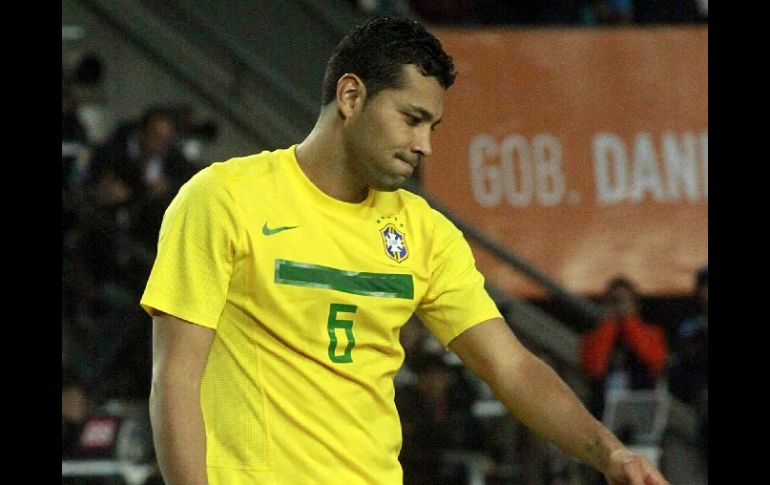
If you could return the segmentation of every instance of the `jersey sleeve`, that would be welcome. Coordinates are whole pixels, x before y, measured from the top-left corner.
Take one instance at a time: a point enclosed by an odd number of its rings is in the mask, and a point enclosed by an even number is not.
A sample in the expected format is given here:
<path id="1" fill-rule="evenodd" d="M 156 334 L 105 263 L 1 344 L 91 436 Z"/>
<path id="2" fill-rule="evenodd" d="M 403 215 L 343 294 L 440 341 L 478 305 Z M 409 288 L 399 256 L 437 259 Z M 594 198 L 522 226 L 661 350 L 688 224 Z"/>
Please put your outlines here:
<path id="1" fill-rule="evenodd" d="M 445 347 L 457 336 L 470 327 L 501 315 L 496 305 L 484 288 L 484 278 L 477 269 L 471 249 L 460 231 L 443 215 L 433 210 L 435 221 L 431 275 L 429 286 L 416 311 L 417 316 Z"/>
<path id="2" fill-rule="evenodd" d="M 223 177 L 212 166 L 198 173 L 182 187 L 165 212 L 160 231 L 156 258 L 140 304 L 151 315 L 157 310 L 205 327 L 216 328 L 226 299 L 238 242 L 237 207 Z"/>

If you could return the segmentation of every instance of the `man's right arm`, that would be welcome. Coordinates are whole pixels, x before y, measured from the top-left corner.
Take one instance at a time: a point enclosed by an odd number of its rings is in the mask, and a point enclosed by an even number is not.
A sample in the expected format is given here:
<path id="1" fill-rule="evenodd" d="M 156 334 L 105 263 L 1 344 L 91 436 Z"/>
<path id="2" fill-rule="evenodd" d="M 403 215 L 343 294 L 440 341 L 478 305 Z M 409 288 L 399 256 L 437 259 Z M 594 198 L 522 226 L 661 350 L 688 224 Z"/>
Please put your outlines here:
<path id="1" fill-rule="evenodd" d="M 200 387 L 201 379 L 215 334 L 214 330 L 188 322 L 167 314 L 156 314 L 153 318 L 153 350 L 152 383 L 150 398 L 150 415 L 157 458 L 166 485 L 207 485 L 206 462 L 206 435 L 200 401 Z"/>

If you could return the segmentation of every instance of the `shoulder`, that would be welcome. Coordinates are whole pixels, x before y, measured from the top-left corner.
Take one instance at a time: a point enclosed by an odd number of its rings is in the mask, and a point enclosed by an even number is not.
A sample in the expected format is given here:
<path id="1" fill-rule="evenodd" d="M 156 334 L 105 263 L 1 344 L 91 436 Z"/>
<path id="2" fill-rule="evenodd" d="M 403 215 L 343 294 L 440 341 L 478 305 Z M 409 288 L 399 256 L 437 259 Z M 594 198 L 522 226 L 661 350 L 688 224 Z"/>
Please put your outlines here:
<path id="1" fill-rule="evenodd" d="M 235 194 L 243 190 L 258 190 L 262 179 L 271 174 L 277 173 L 284 159 L 286 150 L 278 150 L 274 151 L 264 151 L 260 153 L 241 157 L 234 157 L 224 161 L 217 161 L 202 169 L 189 182 L 210 189 L 222 187 Z"/>
<path id="2" fill-rule="evenodd" d="M 275 171 L 280 167 L 284 159 L 286 150 L 278 150 L 274 151 L 265 151 L 255 154 L 239 157 L 234 157 L 227 160 L 212 163 L 209 167 L 226 179 L 238 180 L 244 177 L 259 177 Z"/>

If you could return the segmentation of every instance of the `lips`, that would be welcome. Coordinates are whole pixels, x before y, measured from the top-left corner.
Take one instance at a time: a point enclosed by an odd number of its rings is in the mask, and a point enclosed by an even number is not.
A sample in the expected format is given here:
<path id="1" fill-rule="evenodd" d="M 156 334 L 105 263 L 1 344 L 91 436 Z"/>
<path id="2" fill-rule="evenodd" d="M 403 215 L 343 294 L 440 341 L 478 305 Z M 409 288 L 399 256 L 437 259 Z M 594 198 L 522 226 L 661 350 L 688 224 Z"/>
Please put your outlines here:
<path id="1" fill-rule="evenodd" d="M 416 165 L 403 158 L 396 156 L 395 158 L 399 161 L 404 168 L 402 169 L 396 169 L 400 174 L 405 177 L 409 177 L 413 174 L 416 169 Z"/>
<path id="2" fill-rule="evenodd" d="M 416 168 L 418 164 L 419 160 L 419 159 L 412 161 L 411 161 L 408 159 L 400 156 L 396 156 L 396 158 L 412 166 L 412 168 Z"/>

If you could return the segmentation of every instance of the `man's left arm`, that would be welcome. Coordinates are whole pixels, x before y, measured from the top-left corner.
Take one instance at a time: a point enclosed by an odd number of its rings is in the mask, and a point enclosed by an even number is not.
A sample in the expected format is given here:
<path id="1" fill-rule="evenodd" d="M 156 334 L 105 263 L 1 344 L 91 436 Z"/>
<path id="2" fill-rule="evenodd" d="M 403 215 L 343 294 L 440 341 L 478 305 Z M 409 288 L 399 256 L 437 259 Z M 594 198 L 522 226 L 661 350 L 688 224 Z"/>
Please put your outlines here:
<path id="1" fill-rule="evenodd" d="M 459 356 L 468 367 L 487 383 L 501 401 L 516 418 L 545 439 L 592 466 L 605 475 L 610 485 L 668 485 L 668 483 L 650 463 L 640 456 L 631 452 L 606 428 L 588 412 L 577 397 L 552 369 L 523 346 L 502 318 L 495 318 L 476 325 L 466 330 L 450 342 L 449 348 Z"/>

